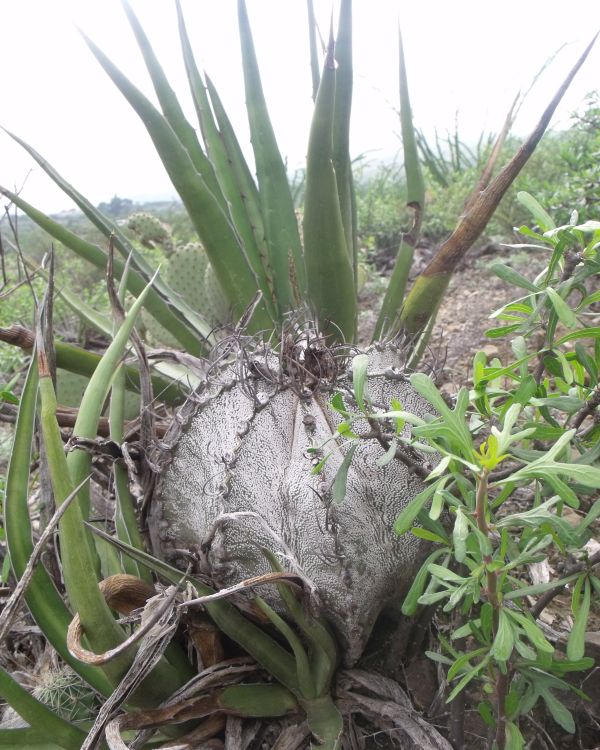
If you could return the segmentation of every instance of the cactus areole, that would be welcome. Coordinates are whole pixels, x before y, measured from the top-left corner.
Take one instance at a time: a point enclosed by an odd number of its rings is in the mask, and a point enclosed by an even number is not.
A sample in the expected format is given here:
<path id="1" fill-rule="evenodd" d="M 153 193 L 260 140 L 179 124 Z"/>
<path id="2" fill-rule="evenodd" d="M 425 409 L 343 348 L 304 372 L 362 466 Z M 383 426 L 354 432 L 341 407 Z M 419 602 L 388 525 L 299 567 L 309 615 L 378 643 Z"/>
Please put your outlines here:
<path id="1" fill-rule="evenodd" d="M 312 593 L 309 605 L 336 629 L 347 665 L 355 663 L 363 651 L 377 617 L 387 605 L 400 603 L 427 551 L 425 542 L 409 534 L 398 538 L 392 528 L 397 515 L 424 486 L 421 479 L 397 458 L 381 467 L 376 463 L 386 452 L 375 439 L 356 440 L 343 499 L 334 501 L 332 486 L 351 443 L 332 437 L 343 417 L 330 406 L 331 396 L 338 391 L 352 404 L 352 376 L 348 362 L 319 347 L 291 341 L 279 354 L 259 346 L 235 352 L 227 364 L 216 367 L 203 385 L 188 400 L 165 439 L 162 470 L 149 517 L 153 547 L 158 554 L 185 569 L 192 558 L 218 589 L 272 570 L 263 549 L 273 552 L 282 569 L 302 575 Z M 367 389 L 372 404 L 387 408 L 393 398 L 401 402 L 404 409 L 422 416 L 429 406 L 401 375 L 399 350 L 389 345 L 368 349 Z M 267 586 L 258 592 L 277 607 L 278 593 Z M 371 428 L 365 419 L 352 428 L 365 436 Z M 329 457 L 318 474 L 314 469 L 328 453 Z"/>

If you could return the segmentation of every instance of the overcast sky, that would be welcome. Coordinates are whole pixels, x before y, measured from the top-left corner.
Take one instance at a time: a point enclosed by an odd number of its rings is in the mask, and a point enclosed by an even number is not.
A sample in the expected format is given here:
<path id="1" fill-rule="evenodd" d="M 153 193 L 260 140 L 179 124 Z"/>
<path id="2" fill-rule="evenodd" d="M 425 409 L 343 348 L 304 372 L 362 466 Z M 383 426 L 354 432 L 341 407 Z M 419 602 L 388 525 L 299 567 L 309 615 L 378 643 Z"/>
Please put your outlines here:
<path id="1" fill-rule="evenodd" d="M 482 130 L 498 130 L 515 93 L 526 88 L 545 61 L 563 44 L 567 44 L 524 104 L 515 131 L 524 135 L 534 124 L 545 105 L 600 24 L 600 4 L 595 0 L 509 0 L 491 3 L 484 0 L 355 0 L 355 84 L 352 139 L 353 156 L 365 152 L 370 159 L 391 158 L 398 152 L 397 93 L 397 24 L 402 25 L 414 113 L 417 124 L 427 131 L 453 129 L 456 114 L 463 139 L 473 141 Z M 116 195 L 137 200 L 175 195 L 142 125 L 88 51 L 77 31 L 77 24 L 143 89 L 151 93 L 139 55 L 118 0 L 0 0 L 2 31 L 0 47 L 1 72 L 0 124 L 24 138 L 95 204 Z M 305 0 L 247 0 L 268 102 L 281 150 L 292 167 L 303 165 L 312 103 L 307 48 L 306 7 Z M 198 62 L 213 77 L 243 142 L 247 141 L 234 0 L 181 0 Z M 131 0 L 176 90 L 180 93 L 192 118 L 180 54 L 174 6 L 170 0 Z M 23 196 L 45 212 L 71 208 L 70 202 L 3 132 L 0 136 L 0 185 L 23 187 Z M 595 49 L 574 83 L 552 124 L 567 127 L 569 113 L 578 106 L 587 92 L 599 87 L 600 49 Z M 314 0 L 322 29 L 327 30 L 331 0 Z"/>

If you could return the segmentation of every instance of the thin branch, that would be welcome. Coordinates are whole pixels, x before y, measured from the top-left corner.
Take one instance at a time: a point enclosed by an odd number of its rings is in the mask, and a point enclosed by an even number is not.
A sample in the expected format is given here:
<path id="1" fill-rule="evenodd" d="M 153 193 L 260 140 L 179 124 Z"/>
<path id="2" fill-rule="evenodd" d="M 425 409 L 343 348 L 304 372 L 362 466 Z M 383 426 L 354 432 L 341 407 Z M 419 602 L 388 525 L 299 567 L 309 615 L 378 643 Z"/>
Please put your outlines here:
<path id="1" fill-rule="evenodd" d="M 530 609 L 530 613 L 537 620 L 543 611 L 555 597 L 563 592 L 567 584 L 556 587 L 545 592 Z M 567 577 L 575 573 L 582 572 L 587 568 L 591 568 L 600 562 L 600 551 L 594 554 L 588 559 L 568 566 L 564 572 L 563 577 Z"/>

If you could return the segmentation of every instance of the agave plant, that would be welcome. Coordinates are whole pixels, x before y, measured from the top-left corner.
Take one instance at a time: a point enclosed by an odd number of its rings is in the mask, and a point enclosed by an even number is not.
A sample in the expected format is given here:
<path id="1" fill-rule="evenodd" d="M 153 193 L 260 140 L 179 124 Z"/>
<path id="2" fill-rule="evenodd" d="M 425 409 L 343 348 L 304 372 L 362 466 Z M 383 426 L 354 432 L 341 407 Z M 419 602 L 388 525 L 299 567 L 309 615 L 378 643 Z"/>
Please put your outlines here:
<path id="1" fill-rule="evenodd" d="M 195 229 L 235 325 L 219 334 L 190 296 L 177 293 L 177 273 L 153 275 L 153 270 L 121 229 L 93 206 L 29 145 L 14 137 L 108 239 L 110 253 L 80 238 L 27 203 L 22 196 L 2 188 L 2 193 L 64 246 L 102 269 L 109 264 L 115 323 L 62 294 L 87 320 L 114 339 L 102 359 L 63 344 L 55 347 L 58 368 L 93 373 L 78 411 L 72 441 L 75 449 L 65 457 L 48 357 L 52 348 L 41 325 L 21 402 L 8 481 L 5 528 L 16 578 L 22 578 L 32 555 L 31 526 L 27 512 L 28 468 L 39 391 L 41 414 L 39 416 L 57 506 L 65 506 L 58 530 L 68 607 L 42 565 L 33 574 L 25 596 L 31 612 L 60 656 L 98 692 L 111 697 L 88 735 L 87 730 L 54 716 L 55 747 L 90 747 L 121 702 L 139 710 L 111 721 L 106 735 L 111 747 L 124 747 L 118 732 L 179 723 L 191 732 L 181 746 L 190 747 L 224 728 L 217 716 L 279 717 L 289 715 L 288 726 L 302 726 L 304 716 L 309 724 L 298 743 L 314 741 L 327 748 L 344 747 L 344 718 L 365 711 L 352 702 L 349 690 L 369 678 L 350 672 L 333 688 L 339 662 L 352 667 L 359 660 L 380 612 L 399 601 L 428 550 L 423 541 L 393 535 L 393 519 L 422 489 L 432 458 L 388 440 L 375 423 L 354 424 L 353 445 L 336 440 L 348 427 L 345 417 L 347 402 L 360 409 L 368 401 L 395 405 L 422 416 L 429 407 L 403 377 L 402 366 L 416 367 L 453 269 L 480 233 L 535 146 L 586 52 L 544 113 L 539 125 L 508 165 L 487 185 L 480 185 L 454 232 L 406 295 L 408 275 L 424 214 L 424 194 L 411 113 L 402 47 L 400 46 L 400 100 L 411 226 L 398 249 L 397 259 L 378 319 L 373 346 L 362 354 L 354 347 L 357 331 L 357 240 L 348 134 L 352 94 L 351 0 L 342 0 L 335 44 L 331 35 L 319 74 L 314 13 L 309 2 L 315 99 L 307 156 L 304 206 L 299 228 L 288 178 L 270 123 L 244 1 L 238 0 L 239 32 L 256 179 L 249 167 L 211 78 L 198 71 L 179 3 L 176 3 L 181 47 L 198 122 L 198 130 L 187 118 L 128 2 L 122 2 L 148 70 L 161 109 L 156 108 L 88 37 L 88 47 L 144 123 Z M 149 532 L 156 558 L 144 551 L 138 511 L 123 461 L 132 467 L 131 451 L 124 440 L 123 400 L 128 369 L 121 364 L 137 315 L 142 309 L 189 357 L 184 361 L 211 353 L 208 365 L 197 367 L 197 385 L 158 447 L 148 439 L 149 384 L 154 384 L 157 399 L 173 405 L 179 395 L 175 383 L 182 372 L 162 362 L 152 380 L 144 377 L 144 354 L 138 343 L 138 362 L 143 376 L 142 441 L 147 452 L 153 447 L 159 482 L 147 483 L 144 507 L 148 509 Z M 271 680 L 231 685 L 228 677 L 191 699 L 184 697 L 153 710 L 181 688 L 196 670 L 175 642 L 166 647 L 177 622 L 170 593 L 152 617 L 161 625 L 137 650 L 109 608 L 128 611 L 153 595 L 151 570 L 163 581 L 180 588 L 186 583 L 196 592 L 216 628 L 252 655 Z M 115 539 L 89 526 L 91 451 L 103 448 L 96 440 L 105 401 L 110 393 L 110 450 L 120 459 L 114 463 Z M 48 710 L 0 673 L 0 694 L 14 704 L 31 726 L 22 730 L 0 730 L 0 742 L 41 747 Z M 403 711 L 405 731 L 420 732 L 423 746 L 447 747 L 434 730 Z M 218 660 L 203 638 L 196 639 L 203 668 Z M 239 597 L 240 590 L 267 585 L 265 596 Z M 127 292 L 137 299 L 123 320 L 122 307 Z M 191 617 L 190 631 L 206 628 L 201 616 Z M 401 445 L 409 440 L 409 425 L 397 433 Z M 202 290 L 204 268 L 195 281 Z"/>

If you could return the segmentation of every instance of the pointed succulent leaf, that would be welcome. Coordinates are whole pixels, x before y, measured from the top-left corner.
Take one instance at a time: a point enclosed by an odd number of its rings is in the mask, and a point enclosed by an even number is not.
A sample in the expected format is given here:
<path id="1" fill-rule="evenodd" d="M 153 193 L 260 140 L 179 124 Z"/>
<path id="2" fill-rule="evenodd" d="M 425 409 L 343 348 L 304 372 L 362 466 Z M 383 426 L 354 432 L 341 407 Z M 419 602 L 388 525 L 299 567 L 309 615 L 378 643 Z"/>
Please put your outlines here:
<path id="1" fill-rule="evenodd" d="M 282 312 L 287 312 L 297 306 L 293 296 L 291 278 L 295 273 L 303 296 L 305 292 L 304 272 L 298 226 L 288 179 L 268 113 L 246 7 L 244 0 L 238 0 L 238 15 L 247 111 L 256 168 L 261 206 L 269 254 L 269 258 L 276 298 Z"/>
<path id="2" fill-rule="evenodd" d="M 353 341 L 356 322 L 356 301 L 352 268 L 348 255 L 332 157 L 333 142 L 332 133 L 335 93 L 335 66 L 332 42 L 325 63 L 311 125 L 307 161 L 304 220 L 303 224 L 307 278 L 310 299 L 322 332 L 332 341 Z"/>
<path id="3" fill-rule="evenodd" d="M 232 307 L 236 318 L 240 319 L 256 293 L 256 283 L 243 249 L 229 218 L 203 178 L 196 169 L 187 151 L 165 118 L 90 39 L 84 36 L 86 43 L 100 64 L 139 116 L 151 137 L 162 162 L 190 217 L 192 223 L 205 248 L 220 284 Z M 251 329 L 260 330 L 271 326 L 263 304 L 259 306 L 251 322 Z"/>

